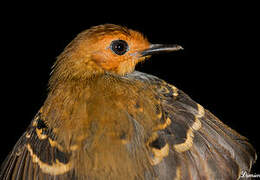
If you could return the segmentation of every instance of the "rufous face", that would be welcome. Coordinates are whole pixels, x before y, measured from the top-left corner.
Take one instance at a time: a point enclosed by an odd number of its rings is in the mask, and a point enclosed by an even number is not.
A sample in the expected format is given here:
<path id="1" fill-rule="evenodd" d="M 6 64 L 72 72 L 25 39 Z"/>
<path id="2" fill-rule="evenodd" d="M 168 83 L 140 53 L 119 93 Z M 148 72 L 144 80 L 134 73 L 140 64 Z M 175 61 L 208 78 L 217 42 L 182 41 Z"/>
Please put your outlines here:
<path id="1" fill-rule="evenodd" d="M 132 72 L 134 69 L 136 64 L 146 58 L 141 56 L 140 52 L 144 50 L 149 48 L 150 44 L 146 38 L 139 32 L 128 29 L 115 27 L 114 32 L 112 28 L 108 30 L 104 29 L 103 32 L 101 30 L 96 32 L 91 33 L 81 45 L 84 46 L 85 52 L 89 54 L 87 57 L 89 58 L 106 71 L 111 72 L 118 73 L 116 74 L 123 75 Z"/>

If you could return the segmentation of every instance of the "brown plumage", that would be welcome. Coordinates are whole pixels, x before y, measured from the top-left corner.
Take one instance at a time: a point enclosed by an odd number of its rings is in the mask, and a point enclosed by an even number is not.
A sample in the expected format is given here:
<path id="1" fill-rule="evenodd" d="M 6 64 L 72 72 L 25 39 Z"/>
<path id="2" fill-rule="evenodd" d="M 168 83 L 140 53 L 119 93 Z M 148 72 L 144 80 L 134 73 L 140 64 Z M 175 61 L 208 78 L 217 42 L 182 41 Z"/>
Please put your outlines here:
<path id="1" fill-rule="evenodd" d="M 154 76 L 134 71 L 135 65 L 149 57 L 155 52 L 181 50 L 179 45 L 152 45 L 138 32 L 116 25 L 107 24 L 93 27 L 81 33 L 67 46 L 54 65 L 49 84 L 49 94 L 44 104 L 39 111 L 24 134 L 19 140 L 1 168 L 0 179 L 64 179 L 98 179 L 142 179 L 146 180 L 155 179 L 238 179 L 242 171 L 249 172 L 256 159 L 255 149 L 248 143 L 247 139 L 228 127 L 208 111 L 191 99 L 179 89 Z"/>

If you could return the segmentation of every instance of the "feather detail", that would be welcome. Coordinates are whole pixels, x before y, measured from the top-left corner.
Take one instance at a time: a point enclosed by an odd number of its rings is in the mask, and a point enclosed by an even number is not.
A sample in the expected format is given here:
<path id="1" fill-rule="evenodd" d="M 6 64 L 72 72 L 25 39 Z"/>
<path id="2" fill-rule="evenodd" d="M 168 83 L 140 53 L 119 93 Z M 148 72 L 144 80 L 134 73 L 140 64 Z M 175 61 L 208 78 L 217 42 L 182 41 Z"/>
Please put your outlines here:
<path id="1" fill-rule="evenodd" d="M 90 82 L 84 85 L 70 84 L 57 85 L 50 93 L 44 105 L 34 119 L 28 129 L 17 143 L 11 153 L 3 164 L 0 174 L 0 179 L 51 179 L 55 180 L 64 179 L 139 179 L 150 180 L 157 179 L 161 180 L 176 179 L 238 179 L 242 171 L 250 172 L 251 167 L 256 159 L 255 151 L 246 138 L 242 136 L 224 124 L 208 111 L 194 101 L 182 91 L 158 78 L 147 74 L 136 71 L 123 77 L 108 73 L 101 76 L 97 76 Z M 115 84 L 112 88 L 110 83 Z"/>
<path id="2" fill-rule="evenodd" d="M 69 154 L 65 152 L 61 152 L 58 148 L 52 145 L 48 139 L 53 138 L 54 136 L 50 129 L 47 128 L 41 118 L 41 114 L 38 113 L 27 130 L 17 143 L 13 149 L 11 153 L 3 164 L 1 169 L 0 178 L 4 180 L 11 179 L 22 179 L 26 180 L 37 179 L 63 179 L 67 177 L 72 177 L 71 172 L 72 168 L 69 159 L 70 158 Z M 47 138 L 41 138 L 45 136 Z M 51 140 L 55 142 L 55 139 Z"/>
<path id="3" fill-rule="evenodd" d="M 170 144 L 172 149 L 171 149 L 168 157 L 165 157 L 165 160 L 161 162 L 162 164 L 169 159 L 174 160 L 172 150 L 174 154 L 182 159 L 182 163 L 171 165 L 162 165 L 158 164 L 157 166 L 162 166 L 166 169 L 161 168 L 161 172 L 156 172 L 159 174 L 163 174 L 163 172 L 171 170 L 176 172 L 175 179 L 236 179 L 240 177 L 241 172 L 245 171 L 249 172 L 256 159 L 256 153 L 254 149 L 247 139 L 236 132 L 221 122 L 221 121 L 200 105 L 195 102 L 183 92 L 175 87 L 154 76 L 135 71 L 134 73 L 128 75 L 128 78 L 138 79 L 143 82 L 151 85 L 158 94 L 162 107 L 162 109 L 167 116 L 171 120 L 171 124 L 159 133 L 167 139 L 166 143 Z"/>

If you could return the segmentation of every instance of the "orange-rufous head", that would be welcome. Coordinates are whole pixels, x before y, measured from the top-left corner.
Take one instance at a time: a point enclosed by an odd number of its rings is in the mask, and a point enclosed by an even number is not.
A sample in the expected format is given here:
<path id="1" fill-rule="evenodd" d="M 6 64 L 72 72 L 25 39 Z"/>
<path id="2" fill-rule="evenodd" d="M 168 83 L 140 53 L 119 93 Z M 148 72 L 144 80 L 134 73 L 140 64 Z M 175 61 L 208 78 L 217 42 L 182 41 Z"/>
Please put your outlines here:
<path id="1" fill-rule="evenodd" d="M 170 45 L 152 44 L 140 33 L 131 29 L 127 29 L 126 27 L 110 24 L 95 26 L 79 34 L 65 49 L 63 53 L 59 56 L 57 61 L 54 66 L 53 75 L 61 79 L 63 78 L 68 79 L 84 79 L 100 73 L 106 73 L 104 72 L 112 73 L 123 76 L 124 75 L 133 72 L 137 63 L 146 59 L 155 53 L 169 51 L 174 51 L 182 49 L 182 47 L 178 45 Z"/>

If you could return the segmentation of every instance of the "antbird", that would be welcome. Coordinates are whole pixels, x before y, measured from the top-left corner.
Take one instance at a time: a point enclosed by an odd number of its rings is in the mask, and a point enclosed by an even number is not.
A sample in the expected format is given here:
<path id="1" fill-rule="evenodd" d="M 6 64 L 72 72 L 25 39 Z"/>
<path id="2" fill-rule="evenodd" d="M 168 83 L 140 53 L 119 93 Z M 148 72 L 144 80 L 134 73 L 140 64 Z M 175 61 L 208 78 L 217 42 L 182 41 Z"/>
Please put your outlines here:
<path id="1" fill-rule="evenodd" d="M 51 179 L 55 180 L 78 179 L 94 180 L 139 179 L 147 180 L 158 179 L 166 180 L 171 179 L 236 179 L 245 171 L 249 172 L 256 159 L 255 151 L 246 138 L 234 131 L 176 87 L 154 76 L 133 70 L 136 64 L 149 58 L 155 53 L 176 51 L 183 48 L 178 45 L 172 45 L 152 44 L 139 32 L 116 25 L 106 24 L 93 27 L 79 34 L 65 49 L 54 64 L 49 83 L 49 93 L 45 101 L 26 131 L 19 140 L 3 164 L 1 170 L 0 179 Z"/>

